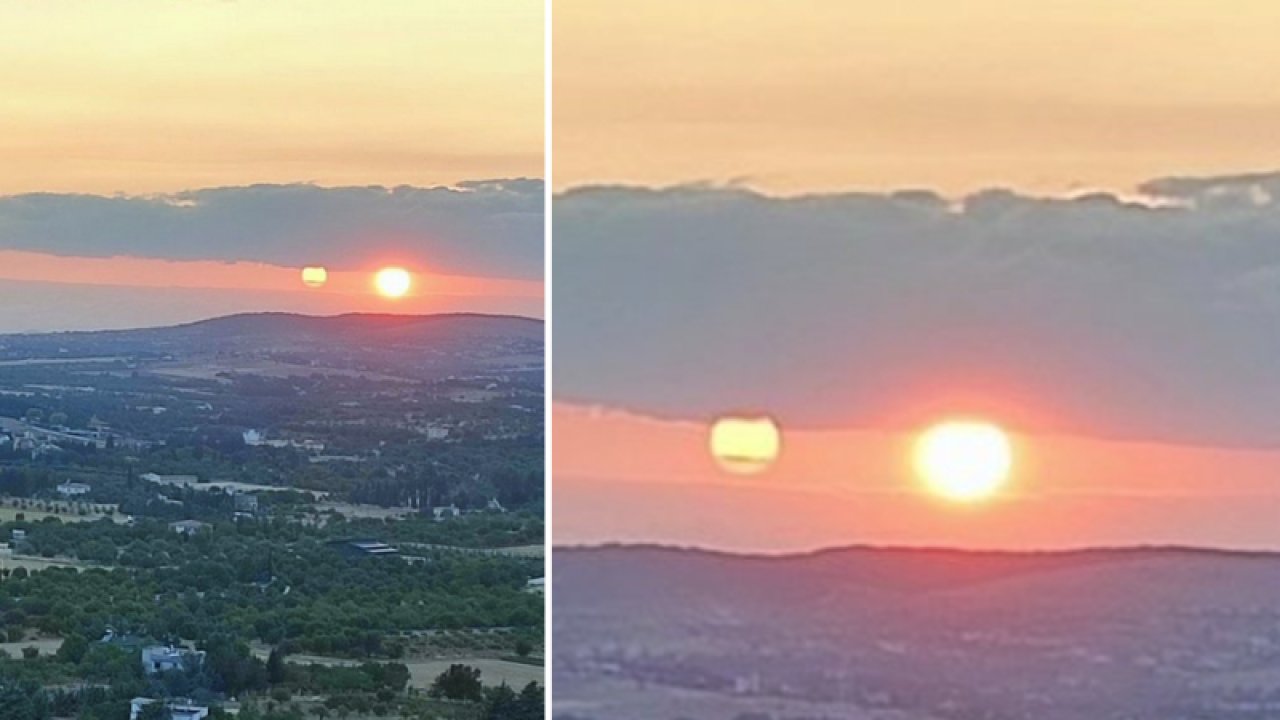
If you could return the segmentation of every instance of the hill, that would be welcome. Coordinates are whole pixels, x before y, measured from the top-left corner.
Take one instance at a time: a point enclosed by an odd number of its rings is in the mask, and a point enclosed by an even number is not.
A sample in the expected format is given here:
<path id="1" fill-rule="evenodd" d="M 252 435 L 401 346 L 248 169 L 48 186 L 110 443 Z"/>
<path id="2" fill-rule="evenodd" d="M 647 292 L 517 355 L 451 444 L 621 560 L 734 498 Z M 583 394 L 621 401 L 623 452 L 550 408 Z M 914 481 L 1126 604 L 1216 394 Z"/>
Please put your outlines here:
<path id="1" fill-rule="evenodd" d="M 782 557 L 755 557 L 668 548 L 634 546 L 556 550 L 554 584 L 557 709 L 562 717 L 641 717 L 640 707 L 660 707 L 692 717 L 726 717 L 764 710 L 775 717 L 1030 718 L 1053 720 L 1118 717 L 1273 717 L 1259 712 L 1280 697 L 1280 555 L 1173 548 L 1114 549 L 1045 553 L 849 548 Z"/>
<path id="2" fill-rule="evenodd" d="M 523 317 L 470 314 L 415 315 L 349 314 L 322 317 L 283 313 L 253 313 L 221 317 L 177 326 L 128 330 L 9 335 L 0 336 L 0 360 L 20 360 L 29 364 L 41 359 L 65 361 L 87 358 L 124 357 L 148 363 L 152 371 L 222 373 L 233 372 L 267 375 L 324 373 L 329 371 L 375 373 L 381 378 L 430 379 L 453 374 L 482 374 L 497 370 L 522 371 L 542 368 L 543 321 Z"/>

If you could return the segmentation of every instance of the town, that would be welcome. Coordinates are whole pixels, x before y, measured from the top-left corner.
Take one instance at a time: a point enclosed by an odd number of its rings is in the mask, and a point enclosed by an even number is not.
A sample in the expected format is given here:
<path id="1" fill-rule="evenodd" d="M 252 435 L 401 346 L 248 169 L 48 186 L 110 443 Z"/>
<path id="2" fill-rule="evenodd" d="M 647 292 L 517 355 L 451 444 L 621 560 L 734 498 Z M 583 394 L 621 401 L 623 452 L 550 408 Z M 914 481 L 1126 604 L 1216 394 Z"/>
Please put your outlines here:
<path id="1" fill-rule="evenodd" d="M 0 716 L 17 720 L 159 718 L 500 718 L 542 717 L 543 409 L 541 322 L 490 316 L 346 316 L 326 318 L 263 314 L 228 317 L 180 327 L 133 331 L 0 336 L 0 632 Z"/>
<path id="2" fill-rule="evenodd" d="M 1154 548 L 1019 553 L 853 547 L 770 558 L 640 546 L 557 550 L 555 674 L 557 719 L 680 717 L 702 720 L 797 720 L 808 717 L 871 720 L 1073 720 L 1083 717 L 1138 720 L 1188 720 L 1274 717 L 1280 708 L 1280 604 L 1275 593 L 1280 554 Z"/>

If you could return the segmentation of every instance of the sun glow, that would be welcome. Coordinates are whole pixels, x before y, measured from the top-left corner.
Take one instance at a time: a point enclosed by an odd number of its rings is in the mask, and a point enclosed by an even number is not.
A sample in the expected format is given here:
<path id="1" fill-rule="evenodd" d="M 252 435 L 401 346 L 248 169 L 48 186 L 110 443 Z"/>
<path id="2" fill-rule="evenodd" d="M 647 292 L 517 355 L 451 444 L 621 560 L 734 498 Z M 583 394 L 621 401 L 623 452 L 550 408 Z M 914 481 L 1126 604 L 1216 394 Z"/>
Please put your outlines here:
<path id="1" fill-rule="evenodd" d="M 913 457 L 915 470 L 932 493 L 947 499 L 960 502 L 975 502 L 991 497 L 1006 483 L 1012 466 L 1013 457 L 1011 444 L 1008 435 L 996 425 L 978 421 L 949 421 L 932 426 L 919 436 L 915 444 Z"/>
<path id="2" fill-rule="evenodd" d="M 328 275 L 326 268 L 319 266 L 309 266 L 302 269 L 301 274 L 302 281 L 307 287 L 314 288 L 318 288 L 323 286 L 327 283 Z"/>
<path id="3" fill-rule="evenodd" d="M 711 453 L 722 469 L 739 474 L 754 474 L 768 469 L 775 461 L 780 451 L 781 439 L 777 424 L 769 417 L 722 417 L 712 425 L 710 439 Z"/>
<path id="4" fill-rule="evenodd" d="M 399 267 L 387 267 L 378 271 L 374 277 L 374 283 L 378 293 L 387 298 L 399 298 L 405 295 L 412 285 L 412 277 L 408 271 Z"/>

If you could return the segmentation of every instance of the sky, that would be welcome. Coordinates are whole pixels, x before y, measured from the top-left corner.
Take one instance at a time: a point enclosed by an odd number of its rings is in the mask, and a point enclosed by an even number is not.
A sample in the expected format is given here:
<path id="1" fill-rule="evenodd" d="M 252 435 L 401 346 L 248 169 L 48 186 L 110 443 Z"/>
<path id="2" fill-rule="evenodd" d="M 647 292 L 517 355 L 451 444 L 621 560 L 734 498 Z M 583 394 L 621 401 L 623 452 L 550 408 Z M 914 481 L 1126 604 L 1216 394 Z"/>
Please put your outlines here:
<path id="1" fill-rule="evenodd" d="M 617 8 L 570 0 L 555 6 L 554 234 L 556 542 L 646 541 L 765 552 L 861 543 L 1027 549 L 1168 543 L 1280 550 L 1272 519 L 1280 509 L 1280 345 L 1274 333 L 1280 314 L 1280 136 L 1262 131 L 1280 117 L 1280 95 L 1266 79 L 1280 69 L 1271 34 L 1280 12 L 1272 3 L 1241 3 L 1226 14 L 1207 2 L 914 3 L 903 7 L 839 2 L 653 3 Z M 910 467 L 911 444 L 930 424 L 957 417 L 994 421 L 1015 439 L 1014 467 L 1006 489 L 990 501 L 960 506 L 927 494 Z M 750 477 L 726 472 L 709 457 L 709 426 L 717 417 L 770 415 L 782 429 L 782 456 L 770 469 Z"/>
<path id="2" fill-rule="evenodd" d="M 0 296 L 0 332 L 151 326 L 258 309 L 327 314 L 346 311 L 423 312 L 471 311 L 542 315 L 543 4 L 499 0 L 360 3 L 277 0 L 262 2 L 127 0 L 111 3 L 72 0 L 56 3 L 11 3 L 0 7 L 0 26 L 9 30 L 0 57 Z M 379 266 L 402 265 L 416 276 L 413 292 L 394 302 L 372 293 L 369 277 Z M 325 265 L 333 281 L 320 290 L 304 287 L 298 273 L 306 265 Z"/>
<path id="3" fill-rule="evenodd" d="M 1280 124 L 1280 52 L 1272 39 L 1280 22 L 1280 6 L 1267 0 L 1238 0 L 1227 9 L 1211 0 L 1044 0 L 1039 2 L 919 0 L 908 3 L 788 0 L 615 3 L 561 0 L 553 13 L 555 188 L 599 183 L 660 184 L 743 181 L 760 190 L 784 194 L 836 190 L 926 187 L 952 196 L 998 185 L 1042 193 L 1088 188 L 1126 190 L 1149 178 L 1173 174 L 1213 175 L 1272 169 L 1280 147 L 1280 135 L 1266 129 Z"/>

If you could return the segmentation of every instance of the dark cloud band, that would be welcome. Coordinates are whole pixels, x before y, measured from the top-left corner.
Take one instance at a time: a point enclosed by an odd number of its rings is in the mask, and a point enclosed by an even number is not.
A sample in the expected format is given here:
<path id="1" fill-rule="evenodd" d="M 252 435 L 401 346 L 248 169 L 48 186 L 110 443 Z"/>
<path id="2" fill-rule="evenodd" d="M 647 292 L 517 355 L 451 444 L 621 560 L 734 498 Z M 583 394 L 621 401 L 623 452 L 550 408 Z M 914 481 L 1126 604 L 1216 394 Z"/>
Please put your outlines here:
<path id="1" fill-rule="evenodd" d="M 254 261 L 291 266 L 321 264 L 337 270 L 364 266 L 377 259 L 407 257 L 428 263 L 432 269 L 453 274 L 541 279 L 543 258 L 543 184 L 541 180 L 517 179 L 463 182 L 451 187 L 354 187 L 326 188 L 305 184 L 212 188 L 159 196 L 114 196 L 31 194 L 0 197 L 0 248 L 82 256 L 122 255 L 180 260 Z"/>
<path id="2" fill-rule="evenodd" d="M 855 426 L 883 421 L 906 404 L 999 395 L 1004 406 L 1026 409 L 1044 429 L 1175 441 L 1273 445 L 1280 441 L 1280 202 L 1280 174 L 1221 178 L 1161 180 L 1144 185 L 1140 203 L 1101 193 L 1066 200 L 990 190 L 952 203 L 930 192 L 772 197 L 737 188 L 583 188 L 556 197 L 553 296 L 557 395 L 564 400 L 607 404 L 665 416 L 703 418 L 741 407 L 767 409 L 786 425 Z"/>

